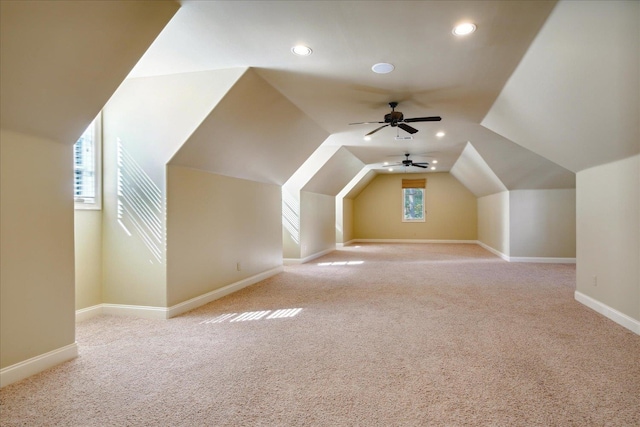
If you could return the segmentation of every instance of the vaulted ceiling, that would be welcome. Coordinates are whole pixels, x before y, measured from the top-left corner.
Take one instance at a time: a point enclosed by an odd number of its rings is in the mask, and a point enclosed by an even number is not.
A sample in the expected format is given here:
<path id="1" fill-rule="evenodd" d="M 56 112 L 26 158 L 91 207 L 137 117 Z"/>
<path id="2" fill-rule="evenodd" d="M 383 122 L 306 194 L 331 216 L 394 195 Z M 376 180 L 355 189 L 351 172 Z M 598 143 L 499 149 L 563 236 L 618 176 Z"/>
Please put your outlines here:
<path id="1" fill-rule="evenodd" d="M 414 160 L 438 160 L 437 171 L 450 171 L 468 141 L 514 145 L 479 125 L 554 6 L 554 2 L 530 1 L 526 2 L 478 1 L 454 2 L 271 1 L 249 2 L 204 2 L 187 0 L 129 76 L 136 77 L 250 66 L 267 82 L 331 135 L 323 144 L 344 146 L 361 162 L 380 172 L 386 172 L 382 163 L 403 160 L 403 153 L 412 153 Z M 231 119 L 238 132 L 257 128 L 250 123 L 270 121 L 276 126 L 290 126 L 296 122 L 293 112 L 266 104 L 261 91 L 243 93 L 245 101 L 234 102 L 241 108 L 226 113 L 213 111 L 220 125 L 216 127 L 211 119 L 197 131 L 201 142 Z M 190 156 L 198 162 L 212 162 L 213 154 L 228 151 L 242 156 L 246 170 L 291 170 L 292 164 L 278 164 L 278 158 L 265 158 L 265 146 L 258 133 L 250 137 L 238 138 L 237 147 L 207 148 L 200 142 L 200 152 L 190 143 Z M 353 122 L 383 121 L 390 101 L 397 101 L 405 117 L 442 116 L 441 122 L 411 124 L 418 130 L 411 140 L 396 140 L 395 136 L 410 136 L 406 132 L 389 126 L 365 141 L 362 136 L 380 125 L 348 125 Z M 335 194 L 336 180 L 331 179 L 343 166 L 335 160 L 324 165 L 325 180 L 315 177 L 314 191 Z M 463 39 L 452 35 L 453 25 L 466 20 L 474 22 L 479 30 Z M 388 74 L 375 74 L 370 67 L 377 62 L 391 62 L 396 69 Z M 230 158 L 218 155 L 219 167 L 206 169 L 232 175 Z M 304 43 L 314 50 L 310 57 L 292 55 L 291 46 Z M 550 162 L 538 162 L 540 174 L 558 167 Z M 227 100 L 220 103 L 220 110 L 228 109 L 232 101 Z M 184 153 L 178 153 L 176 160 L 186 162 Z M 238 98 L 238 91 L 231 91 L 228 98 Z M 437 131 L 445 131 L 445 137 L 435 137 Z"/>
<path id="2" fill-rule="evenodd" d="M 639 109 L 639 2 L 569 1 L 182 1 L 179 10 L 128 76 L 133 78 L 230 69 L 249 70 L 237 81 L 175 155 L 171 162 L 231 176 L 277 183 L 293 176 L 301 189 L 335 196 L 354 175 L 369 180 L 373 173 L 388 173 L 383 162 L 398 162 L 409 152 L 414 161 L 438 161 L 435 172 L 451 172 L 478 196 L 503 189 L 574 188 L 576 171 L 640 152 Z M 363 136 L 380 125 L 348 123 L 383 121 L 392 100 L 406 117 L 441 116 L 443 121 L 411 123 L 419 132 L 413 135 L 392 127 L 383 128 L 366 141 Z M 477 24 L 476 32 L 463 38 L 452 35 L 452 27 L 463 20 Z M 389 74 L 375 74 L 370 67 L 378 62 L 389 62 L 396 68 Z M 292 54 L 291 47 L 299 44 L 308 45 L 314 52 L 305 58 Z M 354 181 L 348 188 L 360 188 Z"/>

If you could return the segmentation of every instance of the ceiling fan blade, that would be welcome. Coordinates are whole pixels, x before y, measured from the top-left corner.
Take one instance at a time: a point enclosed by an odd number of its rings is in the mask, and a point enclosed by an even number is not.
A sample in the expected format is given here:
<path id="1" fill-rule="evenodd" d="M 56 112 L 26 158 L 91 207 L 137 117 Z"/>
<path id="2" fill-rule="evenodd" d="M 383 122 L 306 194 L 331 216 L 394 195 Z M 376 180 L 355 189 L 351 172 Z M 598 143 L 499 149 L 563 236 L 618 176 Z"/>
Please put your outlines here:
<path id="1" fill-rule="evenodd" d="M 421 168 L 427 168 L 428 166 L 420 164 L 414 163 L 412 163 L 412 167 L 413 166 Z"/>
<path id="2" fill-rule="evenodd" d="M 398 123 L 398 125 L 397 126 L 402 129 L 411 134 L 414 134 L 418 132 L 418 130 L 410 126 L 403 123 Z"/>
<path id="3" fill-rule="evenodd" d="M 366 134 L 365 136 L 367 136 L 371 135 L 376 132 L 385 127 L 390 126 L 387 124 L 382 126 L 381 126 Z"/>
<path id="4" fill-rule="evenodd" d="M 385 123 L 387 122 L 379 121 L 374 121 L 372 122 L 363 122 L 353 123 L 349 123 L 349 125 L 368 124 L 376 124 L 381 123 Z"/>
<path id="5" fill-rule="evenodd" d="M 406 123 L 417 122 L 420 122 L 441 121 L 441 117 L 439 116 L 434 116 L 430 117 L 421 117 L 404 119 L 405 124 Z"/>
<path id="6" fill-rule="evenodd" d="M 428 167 L 429 165 L 429 163 L 425 162 L 413 162 L 412 164 L 417 166 L 420 167 Z"/>

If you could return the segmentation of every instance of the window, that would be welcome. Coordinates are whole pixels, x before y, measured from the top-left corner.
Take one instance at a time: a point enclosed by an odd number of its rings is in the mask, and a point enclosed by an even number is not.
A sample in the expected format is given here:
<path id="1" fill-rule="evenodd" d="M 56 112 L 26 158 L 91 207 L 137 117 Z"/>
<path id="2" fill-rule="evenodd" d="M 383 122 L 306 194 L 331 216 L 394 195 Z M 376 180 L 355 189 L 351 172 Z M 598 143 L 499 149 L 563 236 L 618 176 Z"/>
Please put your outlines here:
<path id="1" fill-rule="evenodd" d="M 101 203 L 101 114 L 99 114 L 89 126 L 74 145 L 74 197 L 76 209 L 101 209 Z"/>
<path id="2" fill-rule="evenodd" d="M 425 195 L 426 179 L 402 179 L 403 209 L 403 222 L 425 222 Z"/>
<path id="3" fill-rule="evenodd" d="M 424 210 L 424 188 L 405 188 L 403 191 L 403 221 L 425 221 Z"/>

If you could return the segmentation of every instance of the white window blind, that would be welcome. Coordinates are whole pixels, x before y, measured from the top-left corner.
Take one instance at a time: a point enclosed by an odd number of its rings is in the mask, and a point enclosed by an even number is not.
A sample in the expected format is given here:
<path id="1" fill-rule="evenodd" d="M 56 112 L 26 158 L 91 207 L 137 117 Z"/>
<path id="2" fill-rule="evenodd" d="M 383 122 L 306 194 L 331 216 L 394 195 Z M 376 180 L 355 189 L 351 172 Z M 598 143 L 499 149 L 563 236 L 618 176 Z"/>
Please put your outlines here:
<path id="1" fill-rule="evenodd" d="M 101 125 L 100 127 L 101 115 L 97 116 L 74 145 L 74 197 L 76 208 L 85 209 L 100 209 L 100 173 Z"/>

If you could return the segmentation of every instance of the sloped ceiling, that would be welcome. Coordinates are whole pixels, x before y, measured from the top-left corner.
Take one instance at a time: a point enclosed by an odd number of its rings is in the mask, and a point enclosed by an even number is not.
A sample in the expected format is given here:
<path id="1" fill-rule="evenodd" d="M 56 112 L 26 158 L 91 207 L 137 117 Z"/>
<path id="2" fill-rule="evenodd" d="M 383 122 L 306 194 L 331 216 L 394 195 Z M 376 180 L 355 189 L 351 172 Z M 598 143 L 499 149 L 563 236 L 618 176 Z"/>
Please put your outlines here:
<path id="1" fill-rule="evenodd" d="M 284 184 L 290 192 L 297 192 L 309 182 L 309 181 L 340 148 L 339 146 L 329 146 L 324 143 L 316 149 Z"/>
<path id="2" fill-rule="evenodd" d="M 471 143 L 467 144 L 450 173 L 459 181 L 473 193 L 477 197 L 481 197 L 508 190 L 476 150 Z"/>
<path id="3" fill-rule="evenodd" d="M 313 1 L 208 2 L 184 0 L 180 10 L 131 73 L 132 77 L 237 67 L 250 67 L 292 103 L 331 135 L 332 143 L 346 147 L 364 163 L 383 170 L 380 165 L 392 154 L 400 161 L 406 149 L 413 154 L 439 152 L 439 172 L 450 170 L 467 142 L 483 137 L 480 121 L 485 115 L 555 5 L 555 1 Z M 363 135 L 377 126 L 370 125 L 349 126 L 353 122 L 382 120 L 390 101 L 398 101 L 400 110 L 408 117 L 439 115 L 444 119 L 436 123 L 415 123 L 418 132 L 410 143 L 399 143 L 393 139 L 397 130 L 390 127 L 375 134 L 371 141 L 363 141 Z M 477 23 L 478 29 L 471 37 L 459 38 L 452 35 L 452 27 L 464 19 Z M 305 58 L 292 55 L 290 48 L 297 43 L 309 44 L 314 54 Z M 390 74 L 374 74 L 370 66 L 383 61 L 394 63 L 396 69 Z M 265 152 L 243 151 L 239 141 L 240 152 L 248 157 L 255 156 L 271 161 L 276 160 Z M 243 125 L 252 128 L 254 120 L 260 128 L 262 111 L 244 120 Z M 446 137 L 436 139 L 435 132 L 446 131 Z M 276 147 L 271 147 L 278 157 L 282 152 Z M 204 151 L 202 158 L 214 153 Z"/>
<path id="4" fill-rule="evenodd" d="M 519 145 L 512 142 L 501 136 L 483 128 L 486 136 L 471 142 L 474 148 L 499 179 L 509 190 L 530 189 L 550 189 L 575 188 L 576 181 L 574 173 Z"/>
<path id="5" fill-rule="evenodd" d="M 73 144 L 98 113 L 179 7 L 178 3 L 171 1 L 141 2 L 125 1 L 1 1 L 0 6 L 0 89 L 1 127 L 66 143 Z"/>
<path id="6" fill-rule="evenodd" d="M 284 184 L 296 170 L 326 138 L 329 134 L 263 79 L 254 70 L 248 69 L 173 157 L 169 164 L 193 168 L 232 177 L 280 185 Z"/>
<path id="7" fill-rule="evenodd" d="M 369 184 L 378 174 L 376 171 L 368 167 L 365 167 L 344 187 L 338 195 L 340 197 L 352 199 L 358 196 L 362 190 L 368 186 Z"/>
<path id="8" fill-rule="evenodd" d="M 358 173 L 365 165 L 361 161 L 345 148 L 341 147 L 335 153 L 309 181 L 301 190 L 305 191 L 317 193 L 333 196 L 336 196 Z"/>
<path id="9" fill-rule="evenodd" d="M 221 70 L 174 74 L 142 78 L 128 79 L 118 88 L 105 107 L 103 118 L 103 130 L 105 138 L 117 138 L 148 172 L 157 171 L 152 165 L 165 165 L 216 106 L 247 69 L 240 69 Z M 154 178 L 159 182 L 164 181 L 164 173 Z"/>
<path id="10" fill-rule="evenodd" d="M 558 4 L 490 110 L 482 122 L 485 127 L 574 172 L 640 153 L 640 1 L 563 1 Z"/>

